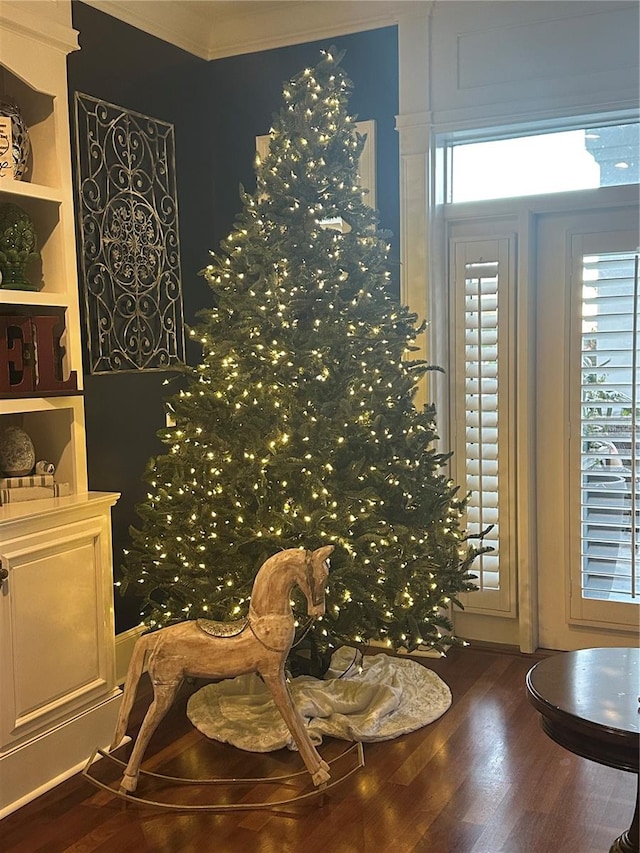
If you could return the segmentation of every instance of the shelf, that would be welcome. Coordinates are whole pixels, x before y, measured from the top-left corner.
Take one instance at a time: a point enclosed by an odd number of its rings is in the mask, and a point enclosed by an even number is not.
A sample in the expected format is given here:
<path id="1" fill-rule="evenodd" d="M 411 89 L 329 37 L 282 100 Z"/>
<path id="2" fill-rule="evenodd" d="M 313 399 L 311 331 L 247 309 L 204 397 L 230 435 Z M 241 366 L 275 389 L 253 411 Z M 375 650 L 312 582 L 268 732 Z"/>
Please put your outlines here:
<path id="1" fill-rule="evenodd" d="M 79 396 L 83 394 L 82 388 L 77 390 L 53 391 L 48 391 L 45 397 L 35 391 L 30 393 L 24 392 L 15 393 L 5 396 L 0 391 L 0 402 L 3 402 L 7 400 L 20 400 L 24 409 L 24 401 L 31 399 L 49 399 L 74 396 Z"/>
<path id="2" fill-rule="evenodd" d="M 0 288 L 0 310 L 3 304 L 8 305 L 17 305 L 31 307 L 40 307 L 61 308 L 65 309 L 75 302 L 68 294 L 64 293 L 40 291 L 29 291 L 15 290 L 7 288 Z"/>
<path id="3" fill-rule="evenodd" d="M 21 204 L 21 200 L 25 198 L 31 198 L 43 201 L 59 204 L 63 201 L 62 193 L 56 188 L 44 185 L 37 184 L 27 181 L 15 180 L 11 178 L 0 178 L 0 201 L 3 203 L 9 202 Z"/>
<path id="4" fill-rule="evenodd" d="M 69 484 L 73 493 L 86 491 L 86 460 L 83 442 L 84 434 L 82 427 L 83 410 L 81 397 L 39 398 L 33 400 L 33 407 L 28 407 L 32 400 L 2 401 L 14 404 L 19 401 L 22 405 L 21 411 L 9 411 L 0 406 L 0 429 L 9 426 L 18 426 L 28 434 L 32 441 L 35 449 L 36 461 L 47 461 L 55 465 L 55 477 L 57 482 Z"/>
<path id="5" fill-rule="evenodd" d="M 4 425 L 3 420 L 3 416 L 7 415 L 24 414 L 31 412 L 48 412 L 55 411 L 64 406 L 71 407 L 80 406 L 82 402 L 77 399 L 81 396 L 81 391 L 76 394 L 52 397 L 8 398 L 0 399 L 0 426 Z"/>

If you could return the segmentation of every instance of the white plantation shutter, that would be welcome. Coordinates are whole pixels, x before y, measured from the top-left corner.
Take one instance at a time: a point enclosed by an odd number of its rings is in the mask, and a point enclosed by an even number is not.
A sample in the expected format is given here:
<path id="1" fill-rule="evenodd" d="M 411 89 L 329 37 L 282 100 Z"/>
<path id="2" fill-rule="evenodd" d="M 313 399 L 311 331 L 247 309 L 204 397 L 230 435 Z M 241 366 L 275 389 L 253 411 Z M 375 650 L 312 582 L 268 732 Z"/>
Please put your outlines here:
<path id="1" fill-rule="evenodd" d="M 480 587 L 484 590 L 499 590 L 499 581 L 498 456 L 498 264 L 494 262 L 465 263 L 464 279 L 465 295 L 464 321 L 465 335 L 465 460 L 466 487 L 470 494 L 466 525 L 470 531 L 477 532 L 492 526 L 484 541 L 496 550 L 479 557 L 477 563 Z"/>
<path id="2" fill-rule="evenodd" d="M 580 391 L 580 588 L 582 598 L 613 602 L 640 602 L 640 531 L 638 526 L 640 507 L 640 435 L 637 428 L 639 367 L 638 362 L 638 293 L 637 260 L 632 252 L 583 255 L 581 280 Z"/>
<path id="3" fill-rule="evenodd" d="M 512 416 L 510 316 L 512 305 L 513 270 L 511 239 L 489 241 L 453 241 L 452 252 L 453 376 L 452 402 L 453 448 L 453 475 L 462 492 L 469 494 L 466 521 L 467 531 L 473 535 L 489 528 L 482 543 L 494 550 L 478 557 L 472 568 L 479 591 L 466 597 L 465 606 L 467 610 L 492 611 L 513 615 L 511 574 L 513 570 L 511 525 L 513 521 L 509 497 L 512 474 L 510 462 L 513 438 L 510 427 Z"/>

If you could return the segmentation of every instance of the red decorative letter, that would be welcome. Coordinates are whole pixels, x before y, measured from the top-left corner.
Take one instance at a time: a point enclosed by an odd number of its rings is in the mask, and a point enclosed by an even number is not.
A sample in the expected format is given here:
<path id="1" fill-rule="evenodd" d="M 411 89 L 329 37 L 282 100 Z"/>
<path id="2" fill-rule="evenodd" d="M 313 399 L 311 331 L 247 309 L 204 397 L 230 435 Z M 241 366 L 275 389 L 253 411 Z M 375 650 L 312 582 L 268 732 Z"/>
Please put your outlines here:
<path id="1" fill-rule="evenodd" d="M 0 395 L 4 396 L 14 394 L 33 392 L 34 388 L 34 357 L 31 322 L 31 318 L 24 316 L 0 316 Z"/>
<path id="2" fill-rule="evenodd" d="M 64 323 L 61 317 L 43 315 L 31 317 L 36 344 L 37 362 L 37 375 L 36 388 L 39 393 L 46 396 L 47 392 L 58 392 L 68 390 L 77 390 L 77 371 L 72 371 L 67 379 L 63 379 L 63 371 L 62 360 L 64 353 L 64 349 L 60 344 L 60 340 L 64 331 Z"/>

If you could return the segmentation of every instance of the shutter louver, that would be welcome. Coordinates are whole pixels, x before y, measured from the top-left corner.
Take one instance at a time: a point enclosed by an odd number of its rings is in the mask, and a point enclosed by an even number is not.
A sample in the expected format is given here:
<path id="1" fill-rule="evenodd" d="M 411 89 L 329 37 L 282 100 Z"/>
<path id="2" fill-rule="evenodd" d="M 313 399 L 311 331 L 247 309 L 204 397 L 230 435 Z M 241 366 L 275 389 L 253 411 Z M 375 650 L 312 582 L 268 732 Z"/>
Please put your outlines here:
<path id="1" fill-rule="evenodd" d="M 638 396 L 638 300 L 637 261 L 630 252 L 584 256 L 582 278 L 581 393 L 581 584 L 583 598 L 616 601 L 639 601 L 640 591 L 637 563 L 640 540 L 638 524 L 640 507 L 639 480 L 640 436 L 637 432 Z"/>
<path id="2" fill-rule="evenodd" d="M 484 544 L 495 549 L 478 557 L 473 570 L 478 576 L 476 583 L 481 591 L 500 589 L 498 541 L 499 537 L 498 510 L 499 506 L 498 453 L 498 262 L 478 262 L 465 264 L 464 354 L 465 390 L 465 432 L 466 488 L 469 493 L 467 516 L 467 529 L 473 534 L 491 526 L 490 532 L 485 537 Z"/>

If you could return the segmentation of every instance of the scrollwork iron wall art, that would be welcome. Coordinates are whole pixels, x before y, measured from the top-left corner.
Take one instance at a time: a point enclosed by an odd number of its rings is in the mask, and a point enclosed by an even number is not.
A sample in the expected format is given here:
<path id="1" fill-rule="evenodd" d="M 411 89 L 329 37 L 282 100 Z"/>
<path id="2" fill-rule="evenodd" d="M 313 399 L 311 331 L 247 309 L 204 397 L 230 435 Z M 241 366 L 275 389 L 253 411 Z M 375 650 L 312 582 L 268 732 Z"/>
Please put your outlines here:
<path id="1" fill-rule="evenodd" d="M 82 276 L 91 373 L 139 370 L 169 369 L 184 361 L 184 338 L 175 167 L 174 129 L 172 125 L 77 92 L 75 98 L 77 187 Z"/>

